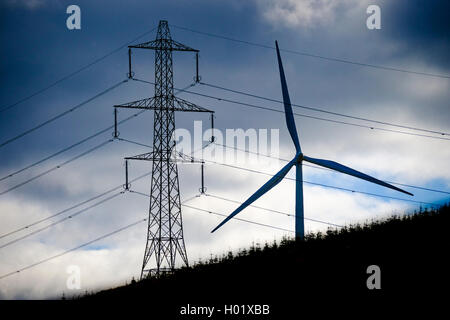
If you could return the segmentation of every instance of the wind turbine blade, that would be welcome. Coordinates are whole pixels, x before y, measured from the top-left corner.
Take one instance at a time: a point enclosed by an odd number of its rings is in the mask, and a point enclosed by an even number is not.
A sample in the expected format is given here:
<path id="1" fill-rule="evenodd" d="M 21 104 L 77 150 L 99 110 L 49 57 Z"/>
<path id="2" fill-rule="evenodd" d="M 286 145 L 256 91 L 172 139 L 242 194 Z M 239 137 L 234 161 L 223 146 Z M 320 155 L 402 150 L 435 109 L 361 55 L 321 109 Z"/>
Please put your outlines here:
<path id="1" fill-rule="evenodd" d="M 313 158 L 305 156 L 303 156 L 303 160 L 307 161 L 314 164 L 324 167 L 350 175 L 370 182 L 392 189 L 409 195 L 413 196 L 413 194 L 403 190 L 399 188 L 377 179 L 358 171 L 333 161 Z"/>
<path id="2" fill-rule="evenodd" d="M 216 227 L 210 232 L 212 233 L 218 229 L 236 215 L 263 195 L 275 186 L 284 178 L 291 168 L 295 165 L 297 161 L 297 157 L 296 157 L 286 165 L 276 174 L 259 189 L 243 203 Z"/>
<path id="3" fill-rule="evenodd" d="M 296 154 L 301 153 L 301 149 L 298 137 L 290 99 L 286 81 L 283 67 L 281 58 L 277 41 L 275 41 L 279 68 L 281 84 L 285 113 L 286 121 L 289 132 L 294 143 L 296 150 Z"/>

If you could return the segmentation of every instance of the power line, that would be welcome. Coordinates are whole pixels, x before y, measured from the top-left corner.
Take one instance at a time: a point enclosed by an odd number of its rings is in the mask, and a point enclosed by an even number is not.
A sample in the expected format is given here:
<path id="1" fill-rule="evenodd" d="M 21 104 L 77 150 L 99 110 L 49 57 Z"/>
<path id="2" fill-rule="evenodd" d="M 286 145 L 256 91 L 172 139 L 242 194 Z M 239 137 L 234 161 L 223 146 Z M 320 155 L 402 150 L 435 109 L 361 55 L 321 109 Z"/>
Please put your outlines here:
<path id="1" fill-rule="evenodd" d="M 111 236 L 134 226 L 143 222 L 147 221 L 147 217 L 136 221 L 123 227 L 111 232 L 101 236 L 95 239 L 90 241 L 68 250 L 62 252 L 39 261 L 22 268 L 16 270 L 12 272 L 4 274 L 5 275 L 0 276 L 0 280 L 10 276 L 39 265 L 49 261 L 57 258 L 74 251 Z"/>
<path id="2" fill-rule="evenodd" d="M 134 39 L 122 45 L 110 52 L 106 54 L 87 64 L 71 73 L 61 78 L 47 86 L 19 100 L 7 106 L 0 109 L 0 113 L 1 113 L 14 107 L 17 105 L 22 103 L 30 99 L 35 96 L 40 94 L 46 91 L 60 83 L 87 69 L 97 63 L 103 60 L 117 52 L 125 47 L 131 43 L 137 40 L 154 31 L 156 27 L 140 35 Z"/>
<path id="3" fill-rule="evenodd" d="M 449 79 L 450 77 L 449 75 L 445 75 L 432 73 L 421 72 L 410 70 L 366 63 L 351 61 L 352 60 L 330 57 L 324 56 L 300 51 L 285 49 L 279 49 L 282 51 L 293 54 L 335 62 L 366 67 L 373 68 L 386 71 L 391 71 L 412 74 L 440 78 Z M 257 47 L 275 50 L 275 47 L 263 44 L 242 40 L 237 39 L 229 37 L 206 32 L 199 31 L 184 27 L 178 26 L 171 24 L 173 27 L 190 32 L 230 41 L 244 44 Z"/>
<path id="4" fill-rule="evenodd" d="M 365 125 L 352 123 L 343 121 L 319 117 L 297 113 L 293 113 L 293 115 L 301 117 L 333 123 L 369 129 L 401 134 L 415 136 L 443 140 L 450 140 L 450 138 L 447 138 L 414 133 L 397 130 L 383 128 Z M 225 98 L 222 98 L 204 94 L 197 93 L 186 91 L 186 93 L 189 93 L 220 101 L 224 101 L 230 103 L 241 105 L 247 107 L 255 108 L 279 113 L 285 113 L 285 111 L 267 107 L 242 102 Z"/>
<path id="5" fill-rule="evenodd" d="M 400 201 L 411 202 L 413 203 L 424 204 L 435 206 L 439 206 L 438 204 L 421 201 L 412 200 L 376 194 L 367 192 L 359 191 L 341 187 L 332 186 L 324 184 L 302 180 L 303 183 L 325 187 L 340 190 L 354 193 L 358 193 L 367 195 L 372 196 L 384 198 Z M 272 174 L 268 173 L 257 170 L 245 168 L 244 167 L 228 164 L 223 163 L 210 160 L 205 160 L 203 161 L 223 166 L 246 171 L 260 174 L 270 176 L 275 176 Z M 282 179 L 289 179 L 287 180 L 298 181 L 294 178 L 285 177 Z"/>
<path id="6" fill-rule="evenodd" d="M 254 205 L 249 205 L 249 207 L 253 207 L 259 209 L 283 215 L 296 218 L 295 217 L 295 215 L 276 210 L 263 207 Z M 208 193 L 205 195 L 207 196 L 222 200 L 238 204 L 242 204 L 244 203 L 238 201 L 219 196 Z M 343 226 L 328 222 L 310 218 L 304 217 L 305 220 L 307 220 L 315 222 L 329 225 L 342 228 L 345 226 Z"/>
<path id="7" fill-rule="evenodd" d="M 103 192 L 86 200 L 80 202 L 72 206 L 46 217 L 14 230 L 4 234 L 0 235 L 0 239 L 11 235 L 24 230 L 55 217 L 88 203 L 99 198 L 117 190 L 123 187 L 123 183 L 117 186 Z M 148 172 L 135 178 L 129 181 L 130 184 L 143 178 L 149 176 L 152 172 Z"/>
<path id="8" fill-rule="evenodd" d="M 253 224 L 270 228 L 279 230 L 293 233 L 294 231 L 287 229 L 267 224 L 257 222 L 240 218 L 233 217 L 232 219 Z M 181 205 L 192 209 L 199 211 L 205 212 L 211 214 L 220 216 L 224 217 L 228 217 L 226 215 L 209 210 L 196 207 L 184 204 Z M 135 193 L 144 196 L 148 197 L 150 196 L 144 193 L 132 190 L 128 190 L 132 193 Z"/>
<path id="9" fill-rule="evenodd" d="M 72 252 L 91 244 L 109 237 L 132 227 L 143 222 L 147 221 L 147 218 L 143 218 L 113 231 L 88 242 L 82 244 L 73 248 L 62 252 L 39 261 L 21 268 L 9 273 L 0 276 L 0 280 L 23 271 L 34 267 Z M 182 202 L 184 203 L 190 201 L 197 197 L 195 196 Z"/>
<path id="10" fill-rule="evenodd" d="M 7 179 L 15 175 L 33 167 L 46 161 L 73 148 L 98 136 L 115 127 L 111 125 L 75 143 L 44 158 L 24 167 L 9 174 L 1 178 L 0 177 L 0 181 Z M 123 123 L 131 119 L 136 117 L 147 110 L 142 110 L 122 120 L 117 123 L 118 125 Z"/>
<path id="11" fill-rule="evenodd" d="M 267 224 L 257 222 L 245 219 L 233 217 L 232 220 L 236 220 L 252 224 L 269 228 L 283 231 L 287 232 L 294 233 L 294 231 L 287 229 Z M 182 205 L 185 206 L 185 207 L 200 211 L 219 216 L 223 217 L 227 217 L 228 215 L 223 214 L 219 213 L 209 210 L 196 207 L 188 205 Z"/>
<path id="12" fill-rule="evenodd" d="M 127 225 L 109 233 L 101 236 L 95 239 L 70 249 L 44 259 L 14 271 L 0 276 L 0 280 L 5 278 L 21 272 L 62 256 L 69 253 L 77 250 L 84 247 L 96 242 L 104 239 L 134 226 L 148 220 L 144 218 Z M 193 209 L 221 216 L 226 216 L 221 214 L 212 212 L 208 210 L 193 207 Z M 238 220 L 245 222 L 252 223 L 260 225 L 261 224 L 255 222 L 242 219 L 234 217 L 233 219 Z M 184 203 L 193 199 L 197 197 L 197 195 L 183 202 Z M 262 225 L 267 227 L 281 229 L 276 227 L 268 225 Z M 282 229 L 284 231 L 293 232 L 292 230 Z M 142 195 L 147 197 L 149 196 L 143 193 L 140 193 Z M 136 190 L 131 192 L 138 193 Z"/>
<path id="13" fill-rule="evenodd" d="M 146 147 L 152 149 L 154 149 L 149 145 L 137 142 L 123 138 L 117 137 L 119 138 L 115 138 L 120 141 L 126 142 L 140 146 Z"/>
<path id="14" fill-rule="evenodd" d="M 346 188 L 334 186 L 303 180 L 304 183 L 325 187 L 354 193 L 358 193 L 367 195 L 395 200 L 415 203 L 424 204 L 435 206 L 440 206 L 437 204 L 428 202 L 412 200 L 389 196 L 381 195 L 373 193 L 358 191 Z M 261 171 L 250 169 L 244 167 L 223 163 L 211 160 L 204 160 L 203 161 L 218 165 L 229 167 L 231 168 L 243 170 L 251 172 L 265 175 L 270 176 L 274 175 L 267 173 Z M 124 140 L 124 141 L 135 144 L 147 147 L 151 147 L 150 146 L 129 140 Z M 297 180 L 293 178 L 286 177 L 282 178 L 295 181 Z M 210 143 L 205 146 L 211 145 Z"/>
<path id="15" fill-rule="evenodd" d="M 0 192 L 0 196 L 1 196 L 22 186 L 37 179 L 58 169 L 84 156 L 104 146 L 113 141 L 113 139 L 112 139 L 105 141 L 84 152 L 51 168 L 16 185 L 4 191 Z"/>
<path id="16" fill-rule="evenodd" d="M 353 116 L 346 114 L 338 113 L 323 109 L 311 107 L 295 104 L 290 104 L 295 107 L 318 112 L 325 113 L 333 115 L 347 118 L 375 123 L 380 124 L 412 130 L 419 131 L 441 135 L 450 135 L 450 133 L 448 133 L 432 130 L 403 125 L 382 121 L 370 119 L 362 117 Z M 283 101 L 252 94 L 245 92 L 227 88 L 221 86 L 200 82 L 200 84 L 210 87 L 226 91 L 243 95 L 264 100 L 283 104 Z"/>
<path id="17" fill-rule="evenodd" d="M 114 125 L 106 128 L 78 142 L 45 158 L 12 173 L 0 179 L 1 181 L 10 177 L 18 173 L 22 172 L 55 156 L 58 155 L 99 135 L 114 127 Z M 0 193 L 0 196 L 13 190 L 45 175 L 89 153 L 101 147 L 105 144 L 114 141 L 111 139 L 91 149 L 86 152 L 50 169 L 17 185 Z M 118 122 L 119 125 L 137 116 L 146 111 L 147 110 L 142 110 L 132 115 L 125 119 Z M 191 84 L 185 88 L 191 87 L 196 84 Z M 126 141 L 125 139 L 119 138 L 119 140 Z M 179 89 L 180 92 L 185 89 Z"/>
<path id="18" fill-rule="evenodd" d="M 52 218 L 60 215 L 80 206 L 94 200 L 99 198 L 120 188 L 122 188 L 122 184 L 117 187 L 113 188 L 93 197 L 76 204 L 70 207 L 60 211 L 54 214 L 41 219 L 14 230 L 1 235 L 0 234 L 0 239 L 1 239 L 16 233 L 27 229 L 33 226 L 48 220 Z"/>
<path id="19" fill-rule="evenodd" d="M 97 206 L 123 193 L 121 192 L 112 196 L 75 213 L 69 216 L 51 224 L 22 237 L 14 240 L 4 245 L 0 246 L 2 248 L 30 236 L 69 219 L 88 210 L 93 207 Z M 258 225 L 272 228 L 285 231 L 292 232 L 293 231 L 273 226 L 239 218 L 234 219 Z M 190 207 L 197 210 L 225 217 L 226 215 L 195 207 L 190 206 L 183 204 L 185 206 Z M 335 187 L 304 181 L 303 182 L 317 185 L 339 189 L 347 191 L 356 192 L 352 190 Z M 341 226 L 334 224 L 313 219 L 305 218 L 306 219 L 318 222 L 341 227 Z M 238 168 L 248 171 L 262 173 L 260 174 L 271 175 L 260 171 L 252 170 L 245 168 L 239 167 Z M 388 197 L 389 196 L 381 196 L 382 197 L 405 201 L 413 201 L 404 199 Z M 277 212 L 278 211 L 270 209 L 259 207 L 256 208 Z M 362 193 L 371 195 L 380 196 L 378 195 L 361 192 L 358 193 Z M 134 143 L 133 141 L 124 139 L 121 140 Z M 223 200 L 237 202 L 232 200 L 226 199 L 222 197 Z M 192 200 L 196 197 L 192 197 L 185 202 Z M 226 166 L 237 167 L 225 164 L 220 164 Z M 136 143 L 137 144 L 148 147 L 147 145 Z M 286 178 L 290 180 L 296 180 L 291 178 Z M 140 192 L 133 191 L 131 192 L 138 193 Z M 145 194 L 139 193 L 146 196 L 149 196 Z M 423 203 L 428 204 L 425 202 L 418 202 Z M 290 214 L 282 213 L 288 215 Z M 212 162 L 207 160 L 205 161 Z M 145 175 L 144 176 L 148 175 L 148 173 Z M 12 233 L 6 234 L 8 235 Z"/>
<path id="20" fill-rule="evenodd" d="M 98 136 L 108 131 L 109 130 L 114 128 L 114 125 L 111 125 L 75 143 L 44 158 L 24 167 L 9 174 L 1 178 L 0 177 L 0 181 L 10 178 L 15 175 L 33 167 L 46 161 L 73 148 Z M 117 125 L 120 125 L 134 118 L 147 111 L 148 110 L 141 110 L 122 120 L 117 122 Z M 189 85 L 182 89 L 178 89 L 175 95 L 187 89 L 196 85 L 195 83 Z"/>
<path id="21" fill-rule="evenodd" d="M 20 134 L 1 143 L 0 144 L 0 148 L 18 139 L 23 137 L 28 134 L 66 115 L 80 108 L 88 103 L 109 92 L 123 84 L 129 81 L 127 79 L 119 82 L 92 97 L 73 107 L 47 120 L 32 128 L 25 131 Z"/>
<path id="22" fill-rule="evenodd" d="M 276 157 L 264 154 L 257 152 L 253 152 L 248 150 L 242 149 L 232 146 L 221 144 L 214 142 L 216 145 L 232 149 L 239 151 L 266 157 L 270 158 L 287 162 L 291 160 Z M 388 183 L 394 184 L 407 187 L 433 192 L 446 194 L 450 194 L 450 192 L 441 190 L 434 189 L 418 186 L 396 182 L 386 180 L 382 180 Z M 318 169 L 331 172 L 335 172 L 334 171 L 327 168 L 320 167 L 315 165 L 305 164 L 303 164 L 303 166 L 312 167 L 310 168 Z"/>
<path id="23" fill-rule="evenodd" d="M 0 245 L 0 249 L 4 248 L 25 239 L 31 236 L 41 232 L 61 223 L 62 223 L 79 215 L 85 212 L 106 202 L 111 200 L 124 193 L 124 190 L 113 195 L 99 201 L 89 206 L 70 215 L 59 220 L 42 227 L 24 235 L 8 242 L 4 244 Z"/>
<path id="24" fill-rule="evenodd" d="M 47 217 L 34 222 L 25 226 L 2 235 L 0 235 L 0 239 L 21 231 L 57 216 L 89 202 L 99 198 L 120 188 L 124 185 L 120 185 L 82 202 L 61 211 L 57 213 Z M 62 222 L 77 215 L 103 203 L 115 197 L 124 192 L 119 192 L 119 193 L 88 207 L 73 214 L 56 222 L 50 224 L 44 227 L 19 238 L 11 241 L 3 245 L 0 245 L 0 249 L 21 240 L 30 236 Z M 116 138 L 119 140 L 151 148 L 150 146 L 139 143 L 129 140 L 121 138 Z M 147 173 L 130 181 L 130 183 L 136 181 L 145 177 L 151 173 Z M 62 167 L 61 166 L 56 167 Z"/>
<path id="25" fill-rule="evenodd" d="M 199 150 L 201 150 L 207 147 L 212 143 L 216 145 L 236 150 L 270 158 L 278 160 L 285 161 L 289 162 L 290 160 L 275 157 L 267 155 L 257 152 L 253 152 L 235 147 L 229 146 L 222 144 L 214 142 L 209 142 L 204 146 Z M 386 182 L 402 186 L 423 190 L 433 192 L 443 193 L 446 194 L 450 194 L 450 192 L 446 191 L 428 188 L 416 186 L 413 185 L 396 182 L 385 180 Z M 127 139 L 117 138 L 119 140 L 134 144 L 142 147 L 153 148 L 146 144 L 141 143 L 133 141 Z M 304 164 L 304 166 L 327 171 L 334 172 L 329 169 L 307 164 Z M 191 152 L 194 154 L 198 150 Z M 306 182 L 307 183 L 313 183 L 311 182 Z M 355 193 L 356 191 L 351 190 Z M 332 186 L 327 186 L 330 187 Z"/>
<path id="26" fill-rule="evenodd" d="M 85 142 L 101 134 L 114 127 L 114 124 L 72 145 L 45 158 L 38 161 L 28 166 L 10 174 L 0 179 L 1 181 L 27 169 L 32 167 L 45 161 L 72 148 Z M 101 147 L 105 144 L 114 141 L 111 139 L 91 149 L 72 159 L 65 162 L 64 163 L 53 168 L 14 187 L 4 192 L 0 193 L 0 196 L 16 188 L 34 180 L 48 173 L 61 167 L 66 164 L 75 160 Z M 121 124 L 141 114 L 148 110 L 142 110 L 118 122 L 117 124 Z M 186 90 L 184 89 L 177 89 L 178 91 L 177 93 Z M 196 84 L 191 84 L 186 87 L 187 88 L 194 86 Z M 118 138 L 118 140 L 127 141 L 126 139 Z"/>
<path id="27" fill-rule="evenodd" d="M 342 121 L 324 118 L 302 114 L 296 113 L 292 113 L 296 116 L 307 118 L 311 119 L 324 121 L 332 123 L 346 125 L 363 128 L 401 134 L 435 139 L 444 140 L 450 140 L 450 138 L 420 134 L 390 129 L 358 124 Z M 258 105 L 251 104 L 229 99 L 214 96 L 195 92 L 186 90 L 185 93 L 187 93 L 199 96 L 240 105 L 247 107 L 255 108 L 284 114 L 286 112 L 283 110 L 275 109 Z M 134 81 L 150 84 L 154 84 L 152 82 L 136 78 L 133 78 Z"/>

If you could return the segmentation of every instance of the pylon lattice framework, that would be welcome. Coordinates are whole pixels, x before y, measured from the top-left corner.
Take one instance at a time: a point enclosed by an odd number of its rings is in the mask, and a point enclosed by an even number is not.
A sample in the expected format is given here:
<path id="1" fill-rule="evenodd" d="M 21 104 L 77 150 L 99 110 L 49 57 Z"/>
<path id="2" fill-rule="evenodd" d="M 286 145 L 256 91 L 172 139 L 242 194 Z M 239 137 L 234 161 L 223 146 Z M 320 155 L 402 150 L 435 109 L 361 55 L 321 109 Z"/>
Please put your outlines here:
<path id="1" fill-rule="evenodd" d="M 173 96 L 173 72 L 172 51 L 189 51 L 198 53 L 199 51 L 172 40 L 167 21 L 160 21 L 158 28 L 156 39 L 145 43 L 129 46 L 129 52 L 131 58 L 131 48 L 138 48 L 155 50 L 155 92 L 154 97 L 114 106 L 122 108 L 149 109 L 154 110 L 153 151 L 132 157 L 124 158 L 128 160 L 142 160 L 153 161 L 147 239 L 141 272 L 141 279 L 150 275 L 157 276 L 174 270 L 177 257 L 181 258 L 183 264 L 189 266 L 183 234 L 183 229 L 178 172 L 175 150 L 175 142 L 172 138 L 175 127 L 175 111 L 196 112 L 214 112 Z M 156 268 L 150 268 L 150 259 L 155 256 Z M 128 76 L 132 77 L 130 59 L 130 72 Z"/>

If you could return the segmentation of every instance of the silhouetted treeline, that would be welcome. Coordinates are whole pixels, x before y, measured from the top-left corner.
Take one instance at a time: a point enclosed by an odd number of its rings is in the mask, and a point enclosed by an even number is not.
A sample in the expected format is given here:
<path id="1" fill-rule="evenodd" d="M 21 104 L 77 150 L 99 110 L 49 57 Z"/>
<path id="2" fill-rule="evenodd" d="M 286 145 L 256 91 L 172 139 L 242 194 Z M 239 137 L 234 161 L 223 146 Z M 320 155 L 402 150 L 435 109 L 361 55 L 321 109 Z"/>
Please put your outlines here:
<path id="1" fill-rule="evenodd" d="M 171 303 L 182 304 L 199 302 L 204 303 L 273 303 L 281 300 L 291 305 L 315 298 L 334 297 L 338 299 L 377 299 L 383 297 L 402 297 L 437 294 L 439 289 L 445 289 L 448 284 L 449 222 L 450 209 L 447 205 L 435 210 L 423 211 L 415 214 L 391 217 L 386 219 L 363 224 L 353 225 L 338 229 L 330 229 L 324 233 L 307 234 L 304 241 L 297 242 L 292 239 L 284 239 L 278 243 L 252 244 L 249 248 L 243 249 L 236 253 L 229 252 L 220 256 L 212 256 L 206 261 L 200 261 L 188 268 L 179 269 L 173 274 L 158 279 L 154 278 L 134 282 L 126 286 L 103 291 L 83 298 L 90 300 L 119 300 L 146 301 L 149 306 L 167 302 L 167 297 L 171 297 Z M 377 265 L 380 269 L 381 290 L 369 290 L 366 283 L 369 276 L 366 269 L 371 265 Z"/>

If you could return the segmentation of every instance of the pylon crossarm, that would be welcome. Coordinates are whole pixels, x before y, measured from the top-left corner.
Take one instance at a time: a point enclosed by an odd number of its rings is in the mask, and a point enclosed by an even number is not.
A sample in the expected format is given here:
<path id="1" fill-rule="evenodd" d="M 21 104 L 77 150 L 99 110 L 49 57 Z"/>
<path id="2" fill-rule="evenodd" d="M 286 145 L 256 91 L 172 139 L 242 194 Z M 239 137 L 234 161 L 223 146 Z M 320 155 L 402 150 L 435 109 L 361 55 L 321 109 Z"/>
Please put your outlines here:
<path id="1" fill-rule="evenodd" d="M 214 111 L 204 108 L 187 101 L 180 98 L 173 96 L 174 102 L 174 106 L 175 111 L 194 112 L 201 112 L 214 113 Z"/>
<path id="2" fill-rule="evenodd" d="M 161 104 L 157 101 L 156 97 L 152 97 L 134 101 L 127 103 L 113 106 L 116 108 L 143 109 L 150 110 L 161 110 Z M 166 108 L 168 111 L 172 111 L 195 112 L 201 112 L 214 113 L 214 111 L 209 110 L 205 108 L 201 107 L 182 99 L 172 96 L 174 103 L 173 107 Z"/>
<path id="3" fill-rule="evenodd" d="M 126 157 L 125 160 L 134 160 L 155 161 L 166 161 L 173 162 L 194 163 L 203 163 L 203 161 L 199 159 L 197 159 L 191 156 L 184 154 L 180 152 L 173 152 L 171 157 L 168 159 L 165 157 L 161 156 L 161 154 L 155 153 L 153 152 L 154 151 L 146 153 L 130 157 Z"/>
<path id="4" fill-rule="evenodd" d="M 192 156 L 190 156 L 180 152 L 177 152 L 178 159 L 177 160 L 178 162 L 191 163 L 204 163 L 204 161 L 199 159 L 197 159 Z"/>
<path id="5" fill-rule="evenodd" d="M 147 98 L 130 102 L 128 103 L 118 105 L 114 105 L 114 108 L 124 108 L 143 109 L 154 109 L 154 97 L 150 97 L 152 98 Z"/>
<path id="6" fill-rule="evenodd" d="M 136 160 L 155 161 L 164 161 L 175 162 L 178 160 L 177 159 L 171 156 L 169 159 L 166 157 L 165 158 L 163 153 L 154 152 L 152 151 L 147 153 L 146 153 L 130 157 L 126 157 L 125 160 Z"/>
<path id="7" fill-rule="evenodd" d="M 154 40 L 139 44 L 130 46 L 128 47 L 131 48 L 147 49 L 154 50 L 161 50 L 182 51 L 199 52 L 199 50 L 189 47 L 174 40 L 170 39 L 157 39 L 155 40 Z"/>

